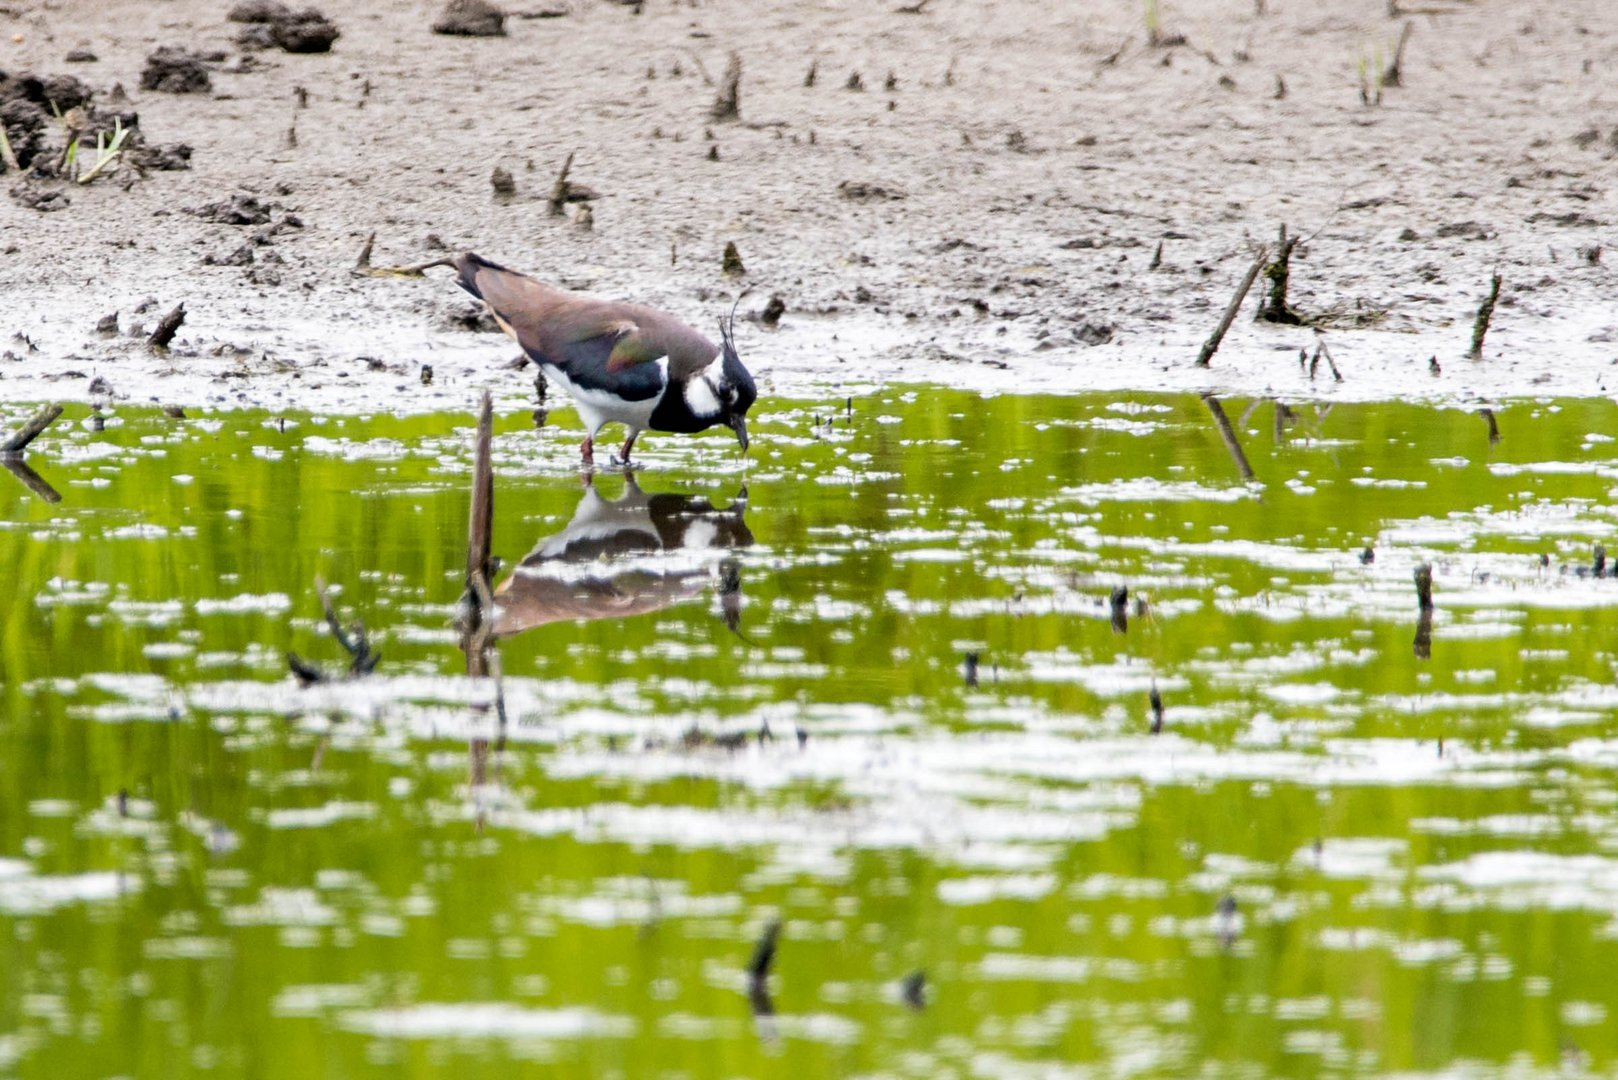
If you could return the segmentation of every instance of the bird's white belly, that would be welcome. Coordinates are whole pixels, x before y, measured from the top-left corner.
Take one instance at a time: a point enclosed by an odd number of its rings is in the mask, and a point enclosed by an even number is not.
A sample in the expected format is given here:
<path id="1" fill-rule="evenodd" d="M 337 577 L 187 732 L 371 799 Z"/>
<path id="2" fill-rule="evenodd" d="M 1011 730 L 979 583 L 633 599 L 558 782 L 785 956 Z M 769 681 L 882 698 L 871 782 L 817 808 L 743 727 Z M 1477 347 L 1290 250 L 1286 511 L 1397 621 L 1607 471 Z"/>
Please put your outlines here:
<path id="1" fill-rule="evenodd" d="M 662 393 L 640 401 L 627 401 L 604 391 L 576 385 L 557 367 L 547 364 L 543 369 L 545 377 L 565 390 L 573 401 L 586 429 L 592 437 L 606 424 L 615 422 L 623 424 L 632 432 L 638 432 L 648 427 L 651 417 L 662 397 Z M 668 359 L 664 357 L 656 361 L 662 374 L 666 393 Z"/>

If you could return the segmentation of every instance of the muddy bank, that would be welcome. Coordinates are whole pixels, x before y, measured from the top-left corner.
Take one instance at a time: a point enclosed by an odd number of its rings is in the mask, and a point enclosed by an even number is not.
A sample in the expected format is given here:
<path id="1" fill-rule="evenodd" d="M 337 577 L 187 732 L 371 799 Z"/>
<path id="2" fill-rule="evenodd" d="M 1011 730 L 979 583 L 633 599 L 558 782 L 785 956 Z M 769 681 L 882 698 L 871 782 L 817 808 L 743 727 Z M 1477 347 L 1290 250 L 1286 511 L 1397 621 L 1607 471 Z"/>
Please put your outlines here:
<path id="1" fill-rule="evenodd" d="M 1163 4 L 1153 46 L 1137 3 L 1111 0 L 1075 14 L 1032 3 L 774 5 L 576 2 L 506 9 L 502 37 L 435 34 L 440 3 L 370 3 L 337 10 L 330 53 L 248 52 L 226 3 L 114 4 L 92 14 L 21 1 L 0 10 L 0 70 L 59 72 L 71 51 L 98 57 L 71 69 L 100 93 L 124 86 L 145 127 L 194 147 L 191 171 L 79 188 L 64 213 L 42 213 L 0 198 L 0 399 L 101 399 L 344 410 L 468 408 L 485 385 L 511 403 L 531 393 L 532 372 L 502 367 L 515 351 L 500 338 L 470 331 L 467 305 L 446 281 L 357 277 L 350 271 L 366 235 L 377 233 L 375 263 L 412 263 L 463 247 L 591 291 L 661 304 L 708 328 L 743 286 L 755 318 L 776 295 L 786 307 L 776 330 L 743 330 L 742 352 L 776 392 L 837 391 L 901 380 L 995 389 L 1202 388 L 1359 398 L 1607 394 L 1618 352 L 1612 272 L 1618 139 L 1618 9 L 1590 2 L 1550 14 L 1527 2 L 1460 3 L 1391 19 L 1387 6 L 1344 0 L 1256 8 L 1251 1 Z M 1259 246 L 1284 224 L 1302 240 L 1292 256 L 1290 303 L 1309 326 L 1254 324 L 1254 294 L 1207 371 L 1192 364 Z M 146 58 L 165 45 L 209 57 L 209 92 L 177 95 L 139 89 Z M 1504 281 L 1480 363 L 1466 360 L 1474 317 L 1496 271 Z M 183 300 L 189 317 L 166 355 L 143 345 L 157 317 Z M 571 179 L 599 196 L 552 212 L 552 182 L 572 152 Z M 1297 362 L 1322 330 L 1343 380 Z M 741 61 L 734 120 L 717 104 L 731 54 Z M 746 272 L 726 275 L 721 254 L 733 242 Z M 205 207 L 257 205 L 238 222 Z M 496 168 L 510 175 L 509 194 L 490 184 Z M 1407 24 L 1396 80 L 1385 79 Z"/>

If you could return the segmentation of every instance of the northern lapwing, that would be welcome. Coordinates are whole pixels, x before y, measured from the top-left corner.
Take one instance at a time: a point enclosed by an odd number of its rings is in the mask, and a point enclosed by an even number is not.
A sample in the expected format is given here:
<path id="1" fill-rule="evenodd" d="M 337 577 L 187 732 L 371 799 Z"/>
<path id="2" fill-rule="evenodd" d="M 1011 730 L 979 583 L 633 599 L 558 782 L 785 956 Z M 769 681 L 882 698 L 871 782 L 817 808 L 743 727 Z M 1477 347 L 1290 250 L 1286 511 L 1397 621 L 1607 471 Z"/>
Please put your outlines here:
<path id="1" fill-rule="evenodd" d="M 745 454 L 749 441 L 744 418 L 756 399 L 755 382 L 738 357 L 734 340 L 734 307 L 728 323 L 721 319 L 719 346 L 672 315 L 640 305 L 600 300 L 552 286 L 468 252 L 448 261 L 457 270 L 459 286 L 484 303 L 496 321 L 540 367 L 548 379 L 561 385 L 573 399 L 587 432 L 580 449 L 585 464 L 593 464 L 594 439 L 606 424 L 618 422 L 628 430 L 616 463 L 628 466 L 631 448 L 642 429 L 691 434 L 722 423 L 734 431 Z"/>

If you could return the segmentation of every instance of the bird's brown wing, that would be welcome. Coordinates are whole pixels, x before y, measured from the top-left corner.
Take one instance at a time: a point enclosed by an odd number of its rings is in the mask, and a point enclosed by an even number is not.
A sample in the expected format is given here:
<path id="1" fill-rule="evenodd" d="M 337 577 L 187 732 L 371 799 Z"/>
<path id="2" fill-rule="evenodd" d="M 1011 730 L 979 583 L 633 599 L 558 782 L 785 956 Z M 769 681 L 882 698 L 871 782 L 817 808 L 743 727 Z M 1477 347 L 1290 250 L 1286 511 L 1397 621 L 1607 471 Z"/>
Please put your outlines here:
<path id="1" fill-rule="evenodd" d="M 597 300 L 551 286 L 467 252 L 455 260 L 461 288 L 484 301 L 497 321 L 534 360 L 558 367 L 574 382 L 598 387 L 615 375 L 614 387 L 630 387 L 633 395 L 641 383 L 662 385 L 661 373 L 635 370 L 665 356 L 670 358 L 670 378 L 685 379 L 711 362 L 719 351 L 711 341 L 671 315 L 638 305 Z"/>

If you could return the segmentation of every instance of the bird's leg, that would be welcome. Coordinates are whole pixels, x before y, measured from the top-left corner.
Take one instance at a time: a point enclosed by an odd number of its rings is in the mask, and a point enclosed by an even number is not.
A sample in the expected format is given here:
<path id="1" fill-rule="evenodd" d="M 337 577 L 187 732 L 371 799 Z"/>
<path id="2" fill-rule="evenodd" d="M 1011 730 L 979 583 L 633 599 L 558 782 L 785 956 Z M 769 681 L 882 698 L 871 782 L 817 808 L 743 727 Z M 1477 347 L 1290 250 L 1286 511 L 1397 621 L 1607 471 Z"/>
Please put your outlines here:
<path id="1" fill-rule="evenodd" d="M 613 464 L 628 470 L 635 467 L 630 459 L 631 449 L 638 435 L 638 431 L 631 431 L 622 446 L 618 454 L 614 456 Z"/>
<path id="2" fill-rule="evenodd" d="M 581 454 L 582 460 L 585 465 L 594 465 L 593 452 L 594 448 L 593 439 L 593 435 L 587 435 L 581 443 Z"/>

